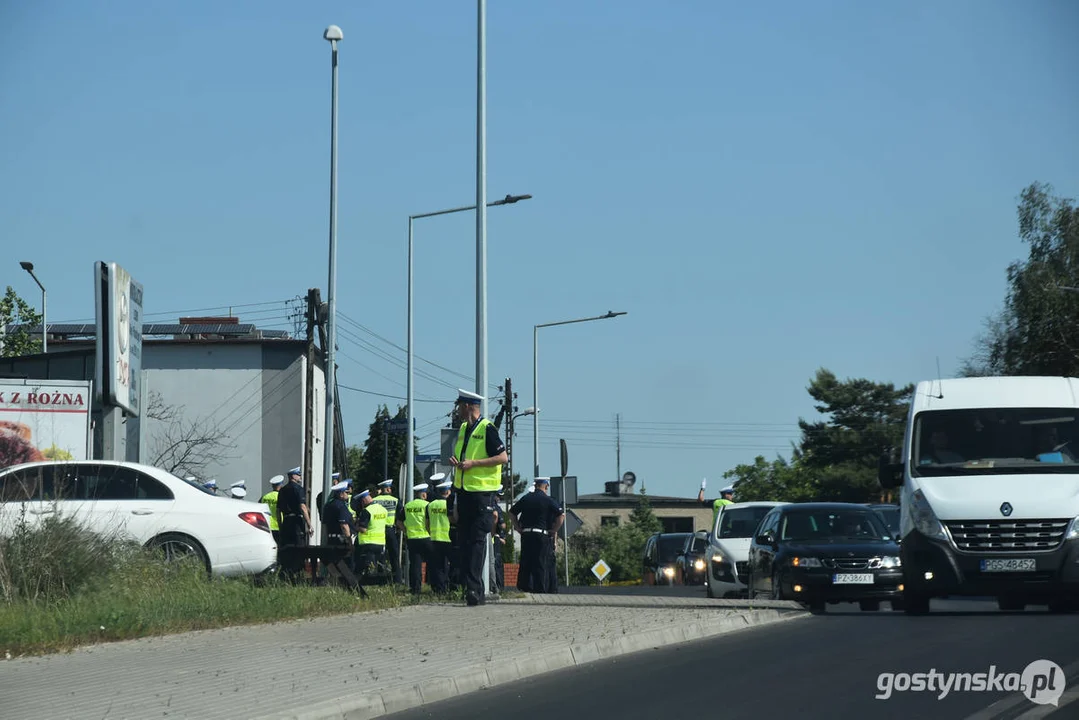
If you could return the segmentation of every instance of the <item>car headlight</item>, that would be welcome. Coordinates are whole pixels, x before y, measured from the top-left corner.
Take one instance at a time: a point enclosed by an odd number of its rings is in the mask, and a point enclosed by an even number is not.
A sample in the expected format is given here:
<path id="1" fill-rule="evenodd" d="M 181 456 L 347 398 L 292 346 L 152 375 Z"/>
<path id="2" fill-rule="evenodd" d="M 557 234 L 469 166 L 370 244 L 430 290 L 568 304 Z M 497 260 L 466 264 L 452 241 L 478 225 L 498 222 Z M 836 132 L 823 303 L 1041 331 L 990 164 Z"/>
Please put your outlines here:
<path id="1" fill-rule="evenodd" d="M 819 558 L 811 557 L 792 557 L 790 563 L 792 567 L 807 568 L 818 568 L 823 566 Z"/>
<path id="2" fill-rule="evenodd" d="M 669 577 L 672 577 L 674 573 L 674 569 L 671 567 L 667 567 L 663 568 L 663 574 Z"/>
<path id="3" fill-rule="evenodd" d="M 703 570 L 705 566 L 705 563 L 701 560 L 699 559 L 694 561 L 694 568 L 697 570 Z"/>
<path id="4" fill-rule="evenodd" d="M 1069 540 L 1079 538 L 1079 517 L 1072 520 L 1068 527 L 1065 538 Z"/>
<path id="5" fill-rule="evenodd" d="M 712 563 L 722 563 L 726 561 L 723 555 L 719 553 L 715 553 L 711 558 Z"/>
<path id="6" fill-rule="evenodd" d="M 901 558 L 894 556 L 886 556 L 881 558 L 880 568 L 891 569 L 901 568 Z"/>
<path id="7" fill-rule="evenodd" d="M 937 517 L 921 490 L 913 492 L 910 508 L 911 519 L 916 529 L 928 538 L 946 540 L 947 536 L 943 525 Z"/>

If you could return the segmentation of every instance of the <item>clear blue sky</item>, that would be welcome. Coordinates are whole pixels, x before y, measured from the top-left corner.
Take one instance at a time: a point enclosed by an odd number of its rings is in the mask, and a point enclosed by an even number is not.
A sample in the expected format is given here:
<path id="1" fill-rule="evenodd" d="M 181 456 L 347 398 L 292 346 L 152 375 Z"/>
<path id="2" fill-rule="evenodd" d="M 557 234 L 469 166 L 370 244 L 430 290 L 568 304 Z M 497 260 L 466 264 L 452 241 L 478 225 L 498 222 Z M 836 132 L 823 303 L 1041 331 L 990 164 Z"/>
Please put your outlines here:
<path id="1" fill-rule="evenodd" d="M 953 372 L 1005 292 L 1005 267 L 1027 251 L 1016 238 L 1015 197 L 1031 181 L 1050 182 L 1060 194 L 1079 197 L 1079 97 L 1075 92 L 1079 6 L 1067 0 L 1019 2 L 588 2 L 491 2 L 488 14 L 488 198 L 531 192 L 533 201 L 489 211 L 489 380 L 513 377 L 521 409 L 531 404 L 532 325 L 620 310 L 622 319 L 540 330 L 541 470 L 557 475 L 558 438 L 566 437 L 581 492 L 596 492 L 615 475 L 614 416 L 623 417 L 622 470 L 633 470 L 653 494 L 694 494 L 702 476 L 717 490 L 724 471 L 759 454 L 787 453 L 798 418 L 816 415 L 804 387 L 817 368 L 899 384 Z M 118 261 L 145 285 L 148 317 L 167 321 L 183 311 L 234 306 L 241 319 L 286 329 L 286 300 L 327 284 L 330 49 L 320 34 L 330 22 L 341 26 L 339 281 L 341 384 L 394 396 L 404 396 L 404 353 L 368 333 L 405 345 L 406 217 L 475 201 L 475 3 L 428 0 L 406 3 L 164 2 L 6 0 L 0 7 L 0 280 L 36 303 L 37 289 L 16 261 L 33 260 L 50 292 L 50 321 L 92 319 L 92 262 Z M 419 423 L 425 436 L 474 374 L 475 218 L 465 214 L 417 222 L 416 353 L 462 375 L 418 363 L 417 398 Z M 397 400 L 344 391 L 348 441 L 362 442 L 377 403 Z M 531 424 L 519 420 L 516 469 L 531 476 Z"/>

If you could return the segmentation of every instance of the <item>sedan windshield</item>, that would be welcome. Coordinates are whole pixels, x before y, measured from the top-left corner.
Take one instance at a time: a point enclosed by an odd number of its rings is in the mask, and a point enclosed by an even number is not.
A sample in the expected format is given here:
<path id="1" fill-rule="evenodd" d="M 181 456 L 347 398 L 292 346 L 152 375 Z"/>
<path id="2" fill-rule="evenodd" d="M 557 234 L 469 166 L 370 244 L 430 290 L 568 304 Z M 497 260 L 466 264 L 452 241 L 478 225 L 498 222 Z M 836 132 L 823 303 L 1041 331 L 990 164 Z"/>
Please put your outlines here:
<path id="1" fill-rule="evenodd" d="M 767 513 L 772 510 L 772 506 L 758 506 L 739 508 L 735 506 L 726 506 L 718 519 L 716 533 L 719 538 L 752 538 L 760 522 Z"/>
<path id="2" fill-rule="evenodd" d="M 878 515 L 872 510 L 826 510 L 799 510 L 791 511 L 784 515 L 781 524 L 781 539 L 785 541 L 804 542 L 834 542 L 838 541 L 869 542 L 885 541 L 890 539 L 891 535 Z"/>
<path id="3" fill-rule="evenodd" d="M 674 561 L 682 551 L 685 545 L 686 536 L 682 534 L 672 534 L 670 535 L 661 535 L 658 544 L 659 554 L 661 563 L 669 563 Z"/>
<path id="4" fill-rule="evenodd" d="M 912 473 L 917 476 L 1017 473 L 1046 473 L 1075 472 L 1079 449 L 1079 412 L 1073 409 L 1033 408 L 1003 408 L 999 409 L 977 409 L 922 412 L 916 417 L 911 462 Z"/>

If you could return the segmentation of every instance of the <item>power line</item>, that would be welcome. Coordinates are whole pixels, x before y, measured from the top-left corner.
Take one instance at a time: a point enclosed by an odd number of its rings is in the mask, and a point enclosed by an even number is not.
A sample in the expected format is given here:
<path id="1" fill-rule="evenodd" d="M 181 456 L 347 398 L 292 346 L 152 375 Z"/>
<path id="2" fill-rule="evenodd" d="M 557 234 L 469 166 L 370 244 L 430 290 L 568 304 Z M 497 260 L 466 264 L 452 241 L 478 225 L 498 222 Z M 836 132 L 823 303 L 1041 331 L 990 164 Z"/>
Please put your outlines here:
<path id="1" fill-rule="evenodd" d="M 404 397 L 381 393 L 349 386 L 348 385 L 338 384 L 339 388 L 361 393 L 371 395 L 399 400 L 406 400 L 406 398 Z M 448 401 L 440 400 L 427 400 L 414 398 L 414 401 L 419 402 L 427 402 L 448 403 Z"/>

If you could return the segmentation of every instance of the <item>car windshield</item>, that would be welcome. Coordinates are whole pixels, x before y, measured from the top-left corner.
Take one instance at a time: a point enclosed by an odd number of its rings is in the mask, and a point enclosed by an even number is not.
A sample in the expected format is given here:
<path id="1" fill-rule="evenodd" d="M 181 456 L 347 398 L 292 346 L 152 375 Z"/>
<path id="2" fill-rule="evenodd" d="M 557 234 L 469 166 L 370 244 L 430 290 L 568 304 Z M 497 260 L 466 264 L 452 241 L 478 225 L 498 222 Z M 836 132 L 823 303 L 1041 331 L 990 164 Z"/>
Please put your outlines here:
<path id="1" fill-rule="evenodd" d="M 840 542 L 844 541 L 865 542 L 879 542 L 889 540 L 891 535 L 880 518 L 874 511 L 867 509 L 836 510 L 832 509 L 810 510 L 792 510 L 785 514 L 782 520 L 780 538 L 785 541 L 804 542 Z"/>
<path id="2" fill-rule="evenodd" d="M 660 562 L 667 563 L 674 561 L 682 551 L 685 545 L 686 535 L 680 534 L 673 534 L 669 535 L 660 535 L 658 543 Z"/>
<path id="3" fill-rule="evenodd" d="M 882 517 L 886 525 L 893 535 L 897 535 L 900 528 L 900 511 L 898 507 L 878 507 L 873 509 Z"/>
<path id="4" fill-rule="evenodd" d="M 707 545 L 707 539 L 699 536 L 695 536 L 688 552 L 696 554 L 702 554 L 705 552 Z"/>
<path id="5" fill-rule="evenodd" d="M 732 506 L 726 506 L 717 521 L 716 535 L 720 538 L 751 538 L 760 522 L 773 508 L 769 506 L 757 506 L 740 508 Z"/>
<path id="6" fill-rule="evenodd" d="M 990 408 L 923 412 L 916 417 L 911 458 L 912 475 L 920 476 L 966 475 L 1012 473 L 1074 473 L 1079 455 L 1079 412 L 1074 409 L 1035 408 Z"/>

